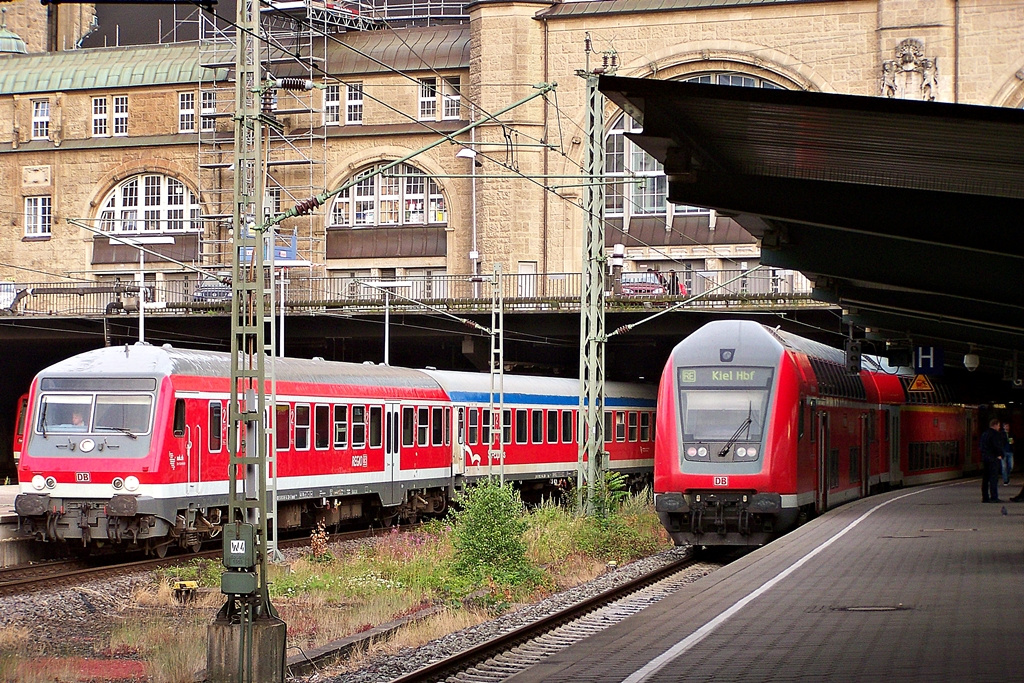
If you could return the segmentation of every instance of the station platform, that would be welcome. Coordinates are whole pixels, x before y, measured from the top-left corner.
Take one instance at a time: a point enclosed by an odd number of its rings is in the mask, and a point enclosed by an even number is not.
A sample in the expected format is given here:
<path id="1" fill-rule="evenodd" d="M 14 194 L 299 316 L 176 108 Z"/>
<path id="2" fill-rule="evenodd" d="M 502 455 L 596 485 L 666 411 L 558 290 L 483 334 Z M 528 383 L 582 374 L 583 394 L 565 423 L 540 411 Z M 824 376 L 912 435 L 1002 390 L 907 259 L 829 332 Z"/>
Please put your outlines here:
<path id="1" fill-rule="evenodd" d="M 999 490 L 1003 503 L 981 503 L 980 478 L 889 492 L 839 507 L 601 633 L 553 655 L 507 680 L 523 683 L 546 681 L 652 683 L 687 681 L 1022 681 L 1024 675 L 1024 504 L 1007 501 L 1021 491 L 1024 478 L 1017 476 Z"/>
<path id="2" fill-rule="evenodd" d="M 20 490 L 19 485 L 8 485 L 4 486 L 0 486 L 0 523 L 4 523 L 8 517 L 15 517 L 14 505 L 14 501 Z"/>

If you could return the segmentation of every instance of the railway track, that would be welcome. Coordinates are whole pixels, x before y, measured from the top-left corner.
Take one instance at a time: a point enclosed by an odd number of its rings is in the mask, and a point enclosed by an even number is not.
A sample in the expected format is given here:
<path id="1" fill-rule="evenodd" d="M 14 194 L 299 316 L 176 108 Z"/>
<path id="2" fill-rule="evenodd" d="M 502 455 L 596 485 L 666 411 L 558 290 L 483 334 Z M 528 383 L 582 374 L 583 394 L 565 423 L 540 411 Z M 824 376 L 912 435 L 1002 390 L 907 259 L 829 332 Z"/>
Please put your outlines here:
<path id="1" fill-rule="evenodd" d="M 48 588 L 71 586 L 99 579 L 108 579 L 135 572 L 151 570 L 178 565 L 199 558 L 220 558 L 223 551 L 221 548 L 161 558 L 148 558 L 98 566 L 95 560 L 77 560 L 55 561 L 0 569 L 0 597 L 31 592 Z M 391 528 L 385 529 L 374 528 L 330 535 L 330 541 L 342 541 L 368 537 L 390 532 Z M 283 548 L 304 546 L 310 542 L 308 537 L 280 540 L 278 546 Z M 411 527 L 399 527 L 404 530 Z"/>
<path id="2" fill-rule="evenodd" d="M 734 558 L 724 557 L 719 561 L 709 561 L 688 556 L 673 563 L 550 615 L 393 680 L 392 683 L 423 683 L 437 681 L 457 681 L 461 683 L 490 683 L 507 678 L 531 666 L 552 654 L 637 613 L 700 577 L 725 565 Z"/>

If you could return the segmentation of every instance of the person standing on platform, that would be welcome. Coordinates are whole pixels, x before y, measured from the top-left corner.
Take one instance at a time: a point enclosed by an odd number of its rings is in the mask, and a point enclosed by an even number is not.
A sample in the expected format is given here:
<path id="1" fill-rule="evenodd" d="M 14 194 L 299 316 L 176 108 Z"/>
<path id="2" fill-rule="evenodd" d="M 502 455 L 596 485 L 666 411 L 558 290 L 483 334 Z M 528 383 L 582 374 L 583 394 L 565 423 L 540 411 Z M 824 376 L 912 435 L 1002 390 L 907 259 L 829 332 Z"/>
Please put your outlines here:
<path id="1" fill-rule="evenodd" d="M 1001 474 L 1001 462 L 1003 458 L 1005 440 L 1001 431 L 1001 420 L 997 417 L 992 417 L 989 422 L 989 428 L 983 432 L 980 441 L 983 468 L 982 477 L 982 503 L 1001 502 L 998 496 L 998 481 Z"/>
<path id="2" fill-rule="evenodd" d="M 677 273 L 674 269 L 669 269 L 668 284 L 669 295 L 676 296 L 680 294 L 679 281 Z"/>
<path id="3" fill-rule="evenodd" d="M 1010 434 L 1010 424 L 1006 422 L 1002 422 L 1002 429 L 1005 441 L 1004 448 L 1004 455 L 1001 466 L 1001 471 L 1004 485 L 1008 485 L 1013 466 L 1014 458 L 1013 438 Z"/>

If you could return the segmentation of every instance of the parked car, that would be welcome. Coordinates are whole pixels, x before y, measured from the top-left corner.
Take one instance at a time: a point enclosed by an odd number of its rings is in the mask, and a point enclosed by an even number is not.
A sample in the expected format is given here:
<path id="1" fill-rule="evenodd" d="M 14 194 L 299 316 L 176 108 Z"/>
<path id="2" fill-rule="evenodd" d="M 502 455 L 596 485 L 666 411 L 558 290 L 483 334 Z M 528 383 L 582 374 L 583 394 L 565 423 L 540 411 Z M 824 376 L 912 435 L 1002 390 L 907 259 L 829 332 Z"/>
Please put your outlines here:
<path id="1" fill-rule="evenodd" d="M 667 294 L 667 287 L 657 273 L 648 271 L 649 272 L 632 272 L 622 273 L 621 278 L 621 294 L 624 296 L 661 296 Z"/>
<path id="2" fill-rule="evenodd" d="M 198 302 L 217 302 L 230 301 L 232 296 L 232 290 L 231 286 L 216 278 L 212 277 L 206 277 L 199 282 L 193 294 L 193 301 Z"/>

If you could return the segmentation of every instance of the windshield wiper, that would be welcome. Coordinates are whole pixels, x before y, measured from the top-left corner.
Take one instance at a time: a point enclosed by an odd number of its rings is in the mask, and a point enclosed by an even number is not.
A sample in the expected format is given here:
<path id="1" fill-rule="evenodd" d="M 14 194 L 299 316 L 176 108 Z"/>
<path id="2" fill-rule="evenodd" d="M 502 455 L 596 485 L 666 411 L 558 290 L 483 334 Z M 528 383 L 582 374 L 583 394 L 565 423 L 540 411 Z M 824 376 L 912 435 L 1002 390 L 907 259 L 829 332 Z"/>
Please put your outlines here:
<path id="1" fill-rule="evenodd" d="M 46 426 L 46 415 L 48 407 L 48 402 L 43 402 L 43 407 L 42 414 L 40 420 L 40 428 L 44 439 L 47 439 Z"/>
<path id="2" fill-rule="evenodd" d="M 739 438 L 744 429 L 748 429 L 748 439 L 749 437 L 749 427 L 752 423 L 752 406 L 748 406 L 748 415 L 741 423 L 734 433 L 719 452 L 718 457 L 725 457 L 729 452 L 732 447 Z"/>
<path id="3" fill-rule="evenodd" d="M 138 439 L 137 435 L 130 431 L 129 429 L 122 427 L 106 425 L 97 425 L 96 428 L 97 430 L 102 429 L 107 429 L 114 430 L 118 431 L 127 435 L 134 440 Z"/>

